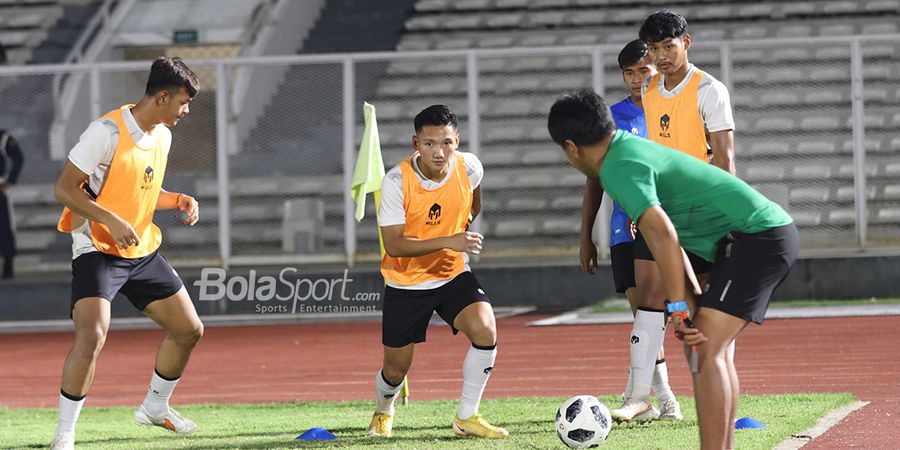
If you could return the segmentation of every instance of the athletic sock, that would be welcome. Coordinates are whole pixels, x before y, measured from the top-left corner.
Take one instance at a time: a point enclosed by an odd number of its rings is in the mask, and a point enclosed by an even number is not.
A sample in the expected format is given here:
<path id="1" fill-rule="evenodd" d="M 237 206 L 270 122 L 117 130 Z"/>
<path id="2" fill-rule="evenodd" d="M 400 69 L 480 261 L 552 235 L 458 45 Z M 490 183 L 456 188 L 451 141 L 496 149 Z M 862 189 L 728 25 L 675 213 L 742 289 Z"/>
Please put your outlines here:
<path id="1" fill-rule="evenodd" d="M 492 372 L 497 353 L 496 344 L 488 347 L 481 347 L 473 344 L 469 349 L 463 363 L 463 385 L 457 415 L 461 420 L 466 420 L 477 412 L 482 395 L 489 377 Z"/>
<path id="2" fill-rule="evenodd" d="M 397 393 L 402 389 L 403 381 L 395 386 L 390 384 L 383 375 L 383 371 L 381 369 L 376 375 L 375 379 L 376 395 L 376 412 L 394 416 L 394 401 Z"/>
<path id="3" fill-rule="evenodd" d="M 651 386 L 656 358 L 661 348 L 664 335 L 664 312 L 640 307 L 636 312 L 631 338 L 631 355 L 632 398 L 643 398 L 649 396 L 651 392 Z"/>
<path id="4" fill-rule="evenodd" d="M 667 366 L 664 358 L 656 361 L 655 369 L 653 375 L 652 388 L 658 402 L 661 404 L 669 400 L 674 400 L 675 398 L 674 394 L 669 385 Z"/>
<path id="5" fill-rule="evenodd" d="M 169 407 L 168 402 L 177 383 L 180 378 L 170 379 L 162 376 L 158 371 L 154 370 L 150 383 L 147 394 L 143 402 L 144 407 L 151 416 L 156 417 L 162 417 L 167 413 Z"/>
<path id="6" fill-rule="evenodd" d="M 623 399 L 628 399 L 630 398 L 632 394 L 632 390 L 633 380 L 630 367 L 628 369 L 628 373 L 626 385 L 625 389 L 622 395 Z"/>
<path id="7" fill-rule="evenodd" d="M 59 406 L 59 419 L 57 428 L 55 434 L 58 435 L 69 433 L 74 434 L 76 423 L 85 400 L 85 396 L 76 397 L 68 394 L 60 389 Z"/>

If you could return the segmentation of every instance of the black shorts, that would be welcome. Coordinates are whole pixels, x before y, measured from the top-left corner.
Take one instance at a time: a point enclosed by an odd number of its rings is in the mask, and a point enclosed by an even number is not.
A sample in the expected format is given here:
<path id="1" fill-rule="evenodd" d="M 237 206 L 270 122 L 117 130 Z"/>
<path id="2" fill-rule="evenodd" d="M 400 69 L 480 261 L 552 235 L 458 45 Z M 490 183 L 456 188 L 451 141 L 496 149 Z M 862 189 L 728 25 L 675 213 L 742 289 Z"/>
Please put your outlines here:
<path id="1" fill-rule="evenodd" d="M 467 271 L 460 274 L 446 284 L 438 288 L 422 290 L 402 289 L 386 286 L 384 300 L 382 327 L 382 342 L 384 346 L 398 348 L 413 343 L 425 342 L 427 328 L 435 310 L 441 318 L 450 325 L 454 335 L 459 331 L 452 326 L 457 315 L 470 304 L 482 301 L 490 303 L 489 299 L 473 274 Z"/>
<path id="2" fill-rule="evenodd" d="M 720 243 L 717 252 L 716 261 L 709 279 L 709 289 L 700 297 L 699 306 L 718 310 L 742 319 L 762 324 L 772 293 L 787 276 L 798 255 L 799 237 L 794 223 L 751 234 L 736 232 L 729 233 Z"/>
<path id="3" fill-rule="evenodd" d="M 646 260 L 655 261 L 655 260 L 645 240 L 639 231 L 636 235 L 634 243 L 633 258 L 636 260 Z M 711 273 L 713 264 L 689 251 L 685 250 L 694 272 L 696 274 Z"/>
<path id="4" fill-rule="evenodd" d="M 627 289 L 632 288 L 636 286 L 634 272 L 633 242 L 625 242 L 616 245 L 610 248 L 610 252 L 611 264 L 616 292 L 621 293 L 625 293 Z"/>
<path id="5" fill-rule="evenodd" d="M 112 301 L 119 291 L 141 312 L 153 301 L 172 296 L 182 288 L 183 282 L 167 260 L 158 251 L 141 258 L 127 259 L 95 251 L 81 255 L 71 262 L 73 270 L 71 304 L 72 309 L 78 300 L 88 297 L 99 297 Z"/>

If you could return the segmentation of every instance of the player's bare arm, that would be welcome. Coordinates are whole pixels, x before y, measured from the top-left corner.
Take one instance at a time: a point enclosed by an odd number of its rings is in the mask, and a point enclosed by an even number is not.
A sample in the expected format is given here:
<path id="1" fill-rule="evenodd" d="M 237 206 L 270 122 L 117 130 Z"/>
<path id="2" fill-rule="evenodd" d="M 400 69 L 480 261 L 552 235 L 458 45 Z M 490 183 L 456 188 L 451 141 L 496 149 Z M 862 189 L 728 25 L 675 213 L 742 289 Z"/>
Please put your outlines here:
<path id="1" fill-rule="evenodd" d="M 580 267 L 583 272 L 591 275 L 595 274 L 598 264 L 598 253 L 597 248 L 592 239 L 592 232 L 597 213 L 601 205 L 603 191 L 598 178 L 594 177 L 586 177 L 585 191 L 583 198 L 580 237 Z"/>
<path id="2" fill-rule="evenodd" d="M 470 223 L 476 219 L 480 213 L 482 205 L 481 200 L 481 186 L 477 186 L 473 191 L 472 196 L 472 203 L 471 212 Z"/>
<path id="3" fill-rule="evenodd" d="M 89 177 L 68 160 L 58 179 L 55 188 L 55 197 L 58 201 L 78 215 L 89 220 L 105 225 L 108 229 L 117 246 L 123 249 L 140 243 L 133 226 L 97 203 L 80 187 Z"/>
<path id="4" fill-rule="evenodd" d="M 734 137 L 733 130 L 725 130 L 709 133 L 709 142 L 712 152 L 713 159 L 712 163 L 716 166 L 728 172 L 733 175 L 736 175 L 734 156 Z"/>
<path id="5" fill-rule="evenodd" d="M 414 257 L 423 256 L 446 248 L 459 252 L 463 252 L 475 255 L 480 253 L 484 237 L 480 233 L 465 231 L 454 235 L 422 240 L 403 236 L 404 225 L 394 225 L 381 228 L 386 253 L 393 257 Z"/>
<path id="6" fill-rule="evenodd" d="M 186 194 L 169 192 L 163 189 L 160 193 L 155 210 L 169 210 L 176 209 L 184 214 L 181 218 L 183 223 L 190 226 L 196 224 L 199 219 L 199 202 L 194 198 Z"/>

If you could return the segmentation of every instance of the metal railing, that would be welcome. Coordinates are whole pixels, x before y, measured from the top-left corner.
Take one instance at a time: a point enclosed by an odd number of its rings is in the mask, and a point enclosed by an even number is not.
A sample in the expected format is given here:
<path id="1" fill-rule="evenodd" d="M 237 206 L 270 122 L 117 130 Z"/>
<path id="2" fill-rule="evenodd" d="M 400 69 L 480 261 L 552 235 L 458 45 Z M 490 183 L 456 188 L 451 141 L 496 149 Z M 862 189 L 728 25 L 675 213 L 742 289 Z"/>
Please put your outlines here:
<path id="1" fill-rule="evenodd" d="M 612 103 L 625 96 L 613 58 L 620 51 L 617 45 L 584 46 L 271 56 L 189 61 L 192 68 L 207 68 L 214 79 L 203 83 L 216 91 L 201 127 L 215 143 L 215 164 L 198 163 L 184 170 L 188 190 L 215 185 L 203 205 L 215 205 L 216 216 L 208 231 L 216 240 L 167 244 L 175 258 L 227 265 L 278 263 L 347 263 L 378 258 L 370 228 L 376 227 L 370 217 L 358 229 L 348 189 L 361 133 L 361 104 L 365 100 L 386 108 L 378 114 L 386 156 L 405 153 L 402 134 L 412 135 L 411 117 L 431 99 L 452 98 L 462 119 L 463 149 L 481 155 L 486 167 L 486 182 L 496 175 L 508 184 L 485 185 L 485 219 L 475 224 L 503 245 L 483 255 L 575 254 L 579 208 L 569 199 L 579 198 L 582 186 L 545 133 L 546 105 L 564 90 L 592 87 Z M 891 208 L 889 200 L 900 198 L 900 167 L 889 164 L 900 155 L 900 145 L 890 140 L 900 121 L 900 115 L 891 116 L 900 104 L 900 81 L 893 70 L 900 52 L 900 35 L 697 43 L 691 49 L 691 59 L 730 87 L 738 125 L 736 133 L 738 174 L 785 207 L 799 220 L 805 254 L 845 255 L 874 250 L 891 252 L 900 242 L 900 215 Z M 235 68 L 261 69 L 287 66 L 291 68 L 287 83 L 301 79 L 308 86 L 326 86 L 313 99 L 328 107 L 320 110 L 304 104 L 303 89 L 283 88 L 284 104 L 273 103 L 253 129 L 297 109 L 303 118 L 321 119 L 323 130 L 283 128 L 282 133 L 250 133 L 238 142 L 229 137 L 241 117 L 231 101 Z M 275 249 L 283 202 L 294 195 L 326 203 L 325 229 L 334 237 L 329 244 L 300 253 Z M 143 76 L 150 64 L 143 61 L 0 68 L 0 77 L 83 74 L 90 76 L 88 99 L 100 109 L 116 106 L 101 103 L 102 77 Z M 249 179 L 294 182 L 321 178 L 314 160 L 340 154 L 326 166 L 340 166 L 323 178 L 321 190 L 253 191 Z M 778 51 L 785 48 L 809 50 L 810 58 L 799 60 L 779 59 Z M 173 144 L 173 155 L 182 155 L 197 137 L 177 135 Z M 247 203 L 266 211 L 268 219 L 238 218 Z M 244 173 L 255 165 L 288 175 L 251 177 Z M 247 233 L 260 230 L 269 247 L 246 239 Z M 324 136 L 327 119 L 340 124 L 338 135 Z M 410 84 L 406 93 L 388 89 L 391 82 Z M 537 60 L 550 61 L 543 67 L 515 69 Z M 137 91 L 122 92 L 122 104 L 141 94 Z M 528 147 L 535 158 L 522 158 L 515 150 Z M 192 114 L 201 117 L 203 106 L 195 100 Z M 525 105 L 522 111 L 507 107 L 513 100 Z M 326 109 L 338 111 L 333 119 L 324 118 Z M 824 47 L 841 50 L 814 55 Z M 752 54 L 773 56 L 772 60 L 753 58 Z M 866 116 L 868 108 L 883 115 Z M 830 70 L 805 70 L 826 65 Z M 449 62 L 453 70 L 438 70 Z M 92 117 L 78 117 L 86 125 Z M 323 142 L 305 147 L 306 141 Z M 282 150 L 283 156 L 266 156 Z M 206 256 L 192 258 L 192 251 Z M 497 155 L 511 157 L 500 162 Z"/>

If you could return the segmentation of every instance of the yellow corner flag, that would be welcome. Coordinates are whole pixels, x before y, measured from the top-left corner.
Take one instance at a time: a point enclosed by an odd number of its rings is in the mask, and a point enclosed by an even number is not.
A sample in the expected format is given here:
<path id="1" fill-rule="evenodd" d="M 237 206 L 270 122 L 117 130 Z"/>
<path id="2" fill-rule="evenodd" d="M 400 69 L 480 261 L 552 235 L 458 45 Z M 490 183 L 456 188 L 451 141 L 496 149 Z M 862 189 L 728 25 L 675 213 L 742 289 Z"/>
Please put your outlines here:
<path id="1" fill-rule="evenodd" d="M 351 194 L 356 203 L 355 219 L 360 222 L 365 214 L 365 201 L 367 193 L 379 193 L 385 173 L 378 132 L 375 110 L 374 106 L 366 102 L 363 107 L 365 122 L 365 128 L 351 183 Z M 376 194 L 376 209 L 379 202 Z"/>
<path id="2" fill-rule="evenodd" d="M 365 128 L 351 183 L 351 195 L 356 203 L 355 218 L 358 222 L 362 220 L 365 214 L 365 200 L 368 193 L 374 193 L 376 213 L 380 205 L 380 196 L 381 186 L 385 173 L 378 132 L 375 107 L 366 101 L 363 106 L 365 123 Z M 405 377 L 400 396 L 402 404 L 407 404 L 409 395 L 408 378 Z M 382 236 L 379 228 L 379 242 L 382 258 L 385 253 Z"/>

